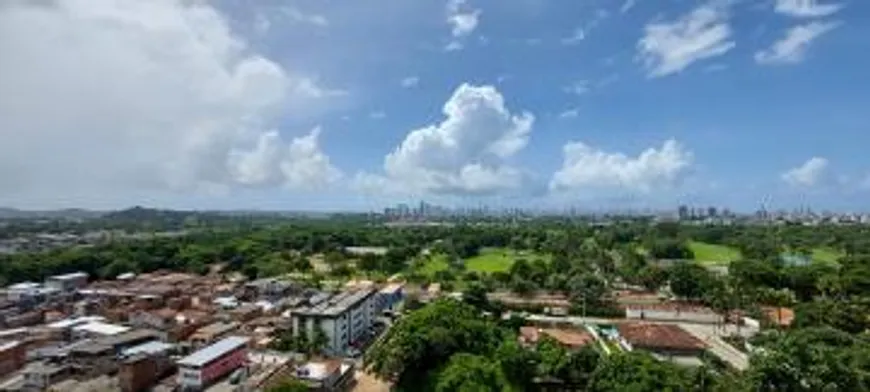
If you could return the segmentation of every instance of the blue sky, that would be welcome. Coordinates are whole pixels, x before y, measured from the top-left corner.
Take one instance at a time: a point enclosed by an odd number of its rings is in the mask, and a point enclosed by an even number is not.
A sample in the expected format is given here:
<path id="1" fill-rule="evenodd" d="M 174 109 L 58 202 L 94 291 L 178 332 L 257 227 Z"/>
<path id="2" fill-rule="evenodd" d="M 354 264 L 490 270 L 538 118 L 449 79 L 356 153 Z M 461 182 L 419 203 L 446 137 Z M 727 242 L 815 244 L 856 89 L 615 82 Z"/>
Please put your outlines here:
<path id="1" fill-rule="evenodd" d="M 674 207 L 679 203 L 710 204 L 750 211 L 765 199 L 782 208 L 808 204 L 818 209 L 865 210 L 870 188 L 870 161 L 863 152 L 870 133 L 870 4 L 860 1 L 750 0 L 590 0 L 338 1 L 332 0 L 180 2 L 176 1 L 64 0 L 46 5 L 15 1 L 0 7 L 0 50 L 16 60 L 0 63 L 0 137 L 11 142 L 0 147 L 0 204 L 29 208 L 80 207 L 106 208 L 142 204 L 184 208 L 369 209 L 396 202 L 424 199 L 439 203 L 601 208 Z"/>

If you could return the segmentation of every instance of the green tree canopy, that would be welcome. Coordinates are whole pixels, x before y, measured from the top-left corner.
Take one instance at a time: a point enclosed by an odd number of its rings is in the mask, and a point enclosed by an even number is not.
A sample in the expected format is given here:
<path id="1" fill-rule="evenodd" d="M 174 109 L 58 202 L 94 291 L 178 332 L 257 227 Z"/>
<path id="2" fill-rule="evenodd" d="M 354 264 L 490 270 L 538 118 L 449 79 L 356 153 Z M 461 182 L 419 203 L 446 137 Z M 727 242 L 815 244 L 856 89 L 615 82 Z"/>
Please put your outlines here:
<path id="1" fill-rule="evenodd" d="M 444 299 L 435 302 L 413 312 L 398 321 L 388 332 L 386 337 L 370 350 L 366 357 L 366 364 L 374 373 L 383 378 L 397 380 L 400 386 L 422 385 L 426 383 L 431 371 L 443 367 L 453 354 L 460 353 L 483 355 L 489 355 L 498 347 L 503 338 L 501 332 L 493 322 L 481 317 L 478 310 L 468 305 L 454 300 Z"/>
<path id="2" fill-rule="evenodd" d="M 699 299 L 703 297 L 711 281 L 710 273 L 703 267 L 699 265 L 691 263 L 678 263 L 670 269 L 670 283 L 671 291 L 677 296 L 689 299 Z"/>
<path id="3" fill-rule="evenodd" d="M 500 392 L 507 392 L 513 390 L 499 366 L 498 362 L 482 356 L 464 353 L 460 353 L 452 356 L 438 376 L 438 380 L 435 388 L 436 392 L 481 392 L 485 391 Z"/>
<path id="4" fill-rule="evenodd" d="M 634 392 L 674 392 L 691 390 L 691 379 L 686 370 L 668 362 L 663 362 L 655 359 L 648 354 L 639 352 L 613 354 L 604 359 L 593 373 L 587 390 L 593 392 L 629 391 Z"/>
<path id="5" fill-rule="evenodd" d="M 753 391 L 861 391 L 870 390 L 870 346 L 865 338 L 857 338 L 839 330 L 828 328 L 809 328 L 783 333 L 777 333 L 760 340 L 764 349 L 759 351 L 751 357 L 751 364 L 747 377 Z"/>

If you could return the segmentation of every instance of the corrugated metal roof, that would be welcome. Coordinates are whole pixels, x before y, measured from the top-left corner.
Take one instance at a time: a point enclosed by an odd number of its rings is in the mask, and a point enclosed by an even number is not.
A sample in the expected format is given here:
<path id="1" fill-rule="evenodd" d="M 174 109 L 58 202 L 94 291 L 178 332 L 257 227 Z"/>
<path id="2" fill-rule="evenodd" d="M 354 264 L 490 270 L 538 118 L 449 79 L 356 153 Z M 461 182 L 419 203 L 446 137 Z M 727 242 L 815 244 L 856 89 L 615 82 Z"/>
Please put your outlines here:
<path id="1" fill-rule="evenodd" d="M 101 322 L 107 320 L 101 316 L 85 316 L 83 317 L 75 317 L 62 320 L 51 323 L 47 325 L 49 328 L 62 329 L 69 328 L 88 323 L 93 322 Z"/>
<path id="2" fill-rule="evenodd" d="M 71 273 L 65 274 L 52 276 L 47 279 L 49 280 L 72 280 L 76 279 L 87 278 L 88 274 L 84 272 L 73 272 L 75 273 Z"/>
<path id="3" fill-rule="evenodd" d="M 336 316 L 345 312 L 352 307 L 357 305 L 375 293 L 375 291 L 369 288 L 352 291 L 346 291 L 335 295 L 329 298 L 328 301 L 317 303 L 312 306 L 298 309 L 292 313 L 310 316 Z"/>
<path id="4" fill-rule="evenodd" d="M 249 340 L 247 337 L 231 336 L 204 348 L 176 362 L 179 366 L 200 367 L 229 352 L 247 344 Z"/>
<path id="5" fill-rule="evenodd" d="M 73 331 L 83 331 L 106 336 L 113 335 L 117 335 L 131 330 L 131 328 L 125 326 L 107 323 L 100 321 L 94 321 L 73 327 Z"/>
<path id="6" fill-rule="evenodd" d="M 166 343 L 158 341 L 152 341 L 143 344 L 132 347 L 123 351 L 122 355 L 126 356 L 130 356 L 141 353 L 150 354 L 162 353 L 163 352 L 168 351 L 175 347 L 175 344 Z"/>

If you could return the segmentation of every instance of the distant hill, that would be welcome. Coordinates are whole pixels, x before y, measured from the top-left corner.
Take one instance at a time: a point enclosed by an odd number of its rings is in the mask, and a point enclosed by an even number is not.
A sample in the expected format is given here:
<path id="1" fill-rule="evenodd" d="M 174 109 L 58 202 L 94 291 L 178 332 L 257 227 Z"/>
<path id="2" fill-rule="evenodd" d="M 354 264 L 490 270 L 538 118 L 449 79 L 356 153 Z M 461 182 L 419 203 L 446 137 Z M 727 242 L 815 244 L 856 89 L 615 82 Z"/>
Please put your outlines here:
<path id="1" fill-rule="evenodd" d="M 112 211 L 98 211 L 82 209 L 40 210 L 23 210 L 14 208 L 0 207 L 0 219 L 68 219 L 72 220 L 99 219 L 105 222 L 119 223 L 170 222 L 177 224 L 194 221 L 221 221 L 236 218 L 300 218 L 319 219 L 328 218 L 337 214 L 330 212 L 282 211 L 256 210 L 180 210 L 162 209 L 137 206 L 130 208 Z"/>
<path id="2" fill-rule="evenodd" d="M 74 220 L 99 218 L 105 212 L 80 209 L 40 210 L 23 210 L 14 208 L 0 207 L 0 219 L 70 219 Z"/>

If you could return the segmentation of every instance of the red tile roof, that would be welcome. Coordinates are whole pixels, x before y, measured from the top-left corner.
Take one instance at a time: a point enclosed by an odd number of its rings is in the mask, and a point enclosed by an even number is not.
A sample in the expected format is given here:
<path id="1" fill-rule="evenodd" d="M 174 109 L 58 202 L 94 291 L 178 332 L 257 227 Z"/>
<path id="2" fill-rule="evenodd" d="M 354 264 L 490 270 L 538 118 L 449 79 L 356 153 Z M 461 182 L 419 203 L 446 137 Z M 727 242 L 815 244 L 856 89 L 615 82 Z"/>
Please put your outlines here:
<path id="1" fill-rule="evenodd" d="M 622 323 L 617 326 L 620 334 L 628 343 L 637 348 L 656 350 L 702 350 L 706 348 L 706 344 L 700 340 L 676 325 L 666 324 L 630 323 Z"/>
<path id="2" fill-rule="evenodd" d="M 762 309 L 767 318 L 778 325 L 785 327 L 790 326 L 794 319 L 795 315 L 793 310 L 789 308 L 781 307 L 783 308 L 771 307 L 762 307 Z"/>
<path id="3" fill-rule="evenodd" d="M 584 330 L 575 329 L 545 328 L 541 329 L 536 327 L 520 327 L 520 337 L 526 343 L 534 344 L 538 342 L 543 335 L 553 339 L 563 345 L 572 348 L 578 348 L 587 345 L 595 340 L 591 334 Z"/>

